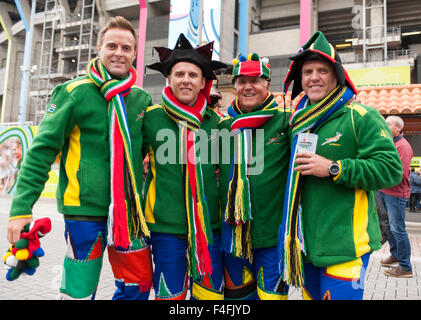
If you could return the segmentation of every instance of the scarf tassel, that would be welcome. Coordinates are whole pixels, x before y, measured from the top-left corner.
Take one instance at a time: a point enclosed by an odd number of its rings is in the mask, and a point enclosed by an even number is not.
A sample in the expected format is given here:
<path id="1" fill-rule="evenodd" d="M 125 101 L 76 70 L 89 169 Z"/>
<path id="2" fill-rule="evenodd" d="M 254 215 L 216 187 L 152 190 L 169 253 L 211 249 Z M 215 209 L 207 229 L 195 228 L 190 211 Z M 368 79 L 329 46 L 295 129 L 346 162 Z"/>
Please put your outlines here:
<path id="1" fill-rule="evenodd" d="M 200 201 L 197 202 L 198 215 L 202 232 L 205 238 L 206 243 L 209 245 L 209 244 L 213 244 L 213 236 L 209 226 L 210 226 L 210 220 L 205 218 L 209 216 L 204 213 L 208 211 L 208 207 L 204 208 L 204 204 Z"/>
<path id="2" fill-rule="evenodd" d="M 137 283 L 139 287 L 139 293 L 145 293 L 150 292 L 153 286 L 153 281 L 145 281 Z"/>
<path id="3" fill-rule="evenodd" d="M 113 205 L 113 211 L 114 220 L 113 231 L 114 237 L 113 241 L 117 247 L 128 248 L 130 244 L 129 232 L 127 227 L 128 223 L 127 218 L 127 208 L 125 202 L 119 201 Z"/>
<path id="4" fill-rule="evenodd" d="M 236 186 L 228 189 L 230 190 L 228 198 L 227 208 L 225 214 L 225 222 L 222 228 L 222 246 L 224 251 L 231 253 L 238 257 L 245 258 L 252 260 L 250 227 L 252 218 L 249 210 L 246 210 L 245 205 L 249 200 L 247 196 L 244 192 L 244 181 L 240 179 L 236 184 L 236 180 L 230 181 L 230 186 L 233 182 Z"/>
<path id="5" fill-rule="evenodd" d="M 208 248 L 208 246 L 205 235 L 202 231 L 200 231 L 197 238 L 197 249 L 203 253 L 199 255 L 199 274 L 202 276 L 206 274 L 207 273 L 211 274 L 212 272 L 212 262 Z"/>
<path id="6" fill-rule="evenodd" d="M 203 207 L 200 202 L 196 202 L 193 214 L 193 220 L 194 226 L 193 230 L 194 234 L 193 236 L 195 240 L 193 243 L 194 250 L 191 252 L 194 256 L 196 258 L 192 260 L 193 264 L 193 270 L 197 271 L 192 273 L 194 273 L 194 277 L 206 275 L 204 274 L 208 273 L 212 273 L 212 262 L 208 248 L 208 240 L 206 234 L 204 230 L 209 229 L 209 226 L 205 226 Z"/>
<path id="7" fill-rule="evenodd" d="M 252 245 L 250 232 L 251 222 L 248 222 L 235 225 L 236 224 L 222 223 L 221 248 L 223 251 L 236 257 L 248 259 L 251 264 L 253 259 L 252 250 Z"/>
<path id="8" fill-rule="evenodd" d="M 244 191 L 244 182 L 241 178 L 237 181 L 230 182 L 230 191 L 228 195 L 228 202 L 227 213 L 225 221 L 229 223 L 238 225 L 247 221 L 250 220 L 250 213 L 246 211 L 245 204 L 246 196 L 243 191 Z"/>
<path id="9" fill-rule="evenodd" d="M 292 240 L 291 235 L 288 235 L 285 240 L 285 252 L 284 252 L 287 265 L 284 270 L 286 271 L 284 278 L 288 285 L 292 285 L 296 287 L 304 287 L 303 266 L 301 244 L 298 238 L 294 237 Z"/>
<path id="10" fill-rule="evenodd" d="M 251 264 L 252 262 L 252 249 L 251 236 L 250 231 L 251 223 L 249 220 L 248 222 L 242 223 L 235 226 L 235 240 L 236 238 L 235 247 L 235 251 L 237 255 L 245 259 L 248 259 Z"/>
<path id="11" fill-rule="evenodd" d="M 135 226 L 135 230 L 136 234 L 139 234 L 139 225 L 142 234 L 148 237 L 150 236 L 150 232 L 147 226 L 145 217 L 142 210 L 141 206 L 141 202 L 140 197 L 137 193 L 135 196 L 137 214 L 133 216 L 140 222 L 134 224 Z"/>
<path id="12" fill-rule="evenodd" d="M 188 241 L 187 260 L 190 267 L 188 268 L 191 276 L 195 279 L 205 275 L 207 273 L 212 273 L 212 262 L 208 248 L 208 241 L 206 235 L 203 231 L 201 225 L 201 215 L 203 218 L 203 209 L 201 213 L 201 207 L 200 203 L 195 210 L 195 212 L 191 218 L 193 221 L 193 226 L 189 228 L 191 229 L 189 237 L 193 237 L 195 241 Z"/>

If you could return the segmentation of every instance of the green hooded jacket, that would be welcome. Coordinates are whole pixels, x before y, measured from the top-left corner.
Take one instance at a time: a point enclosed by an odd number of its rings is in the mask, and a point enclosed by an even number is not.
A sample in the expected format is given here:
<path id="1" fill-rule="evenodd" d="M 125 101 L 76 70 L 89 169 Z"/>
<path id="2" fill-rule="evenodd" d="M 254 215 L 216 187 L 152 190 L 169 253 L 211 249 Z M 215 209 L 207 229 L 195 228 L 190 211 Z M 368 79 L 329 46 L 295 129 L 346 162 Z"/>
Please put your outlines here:
<path id="1" fill-rule="evenodd" d="M 329 177 L 323 178 L 312 176 L 305 176 L 303 182 L 303 188 L 301 201 L 304 237 L 306 248 L 305 262 L 309 262 L 318 267 L 324 267 L 353 260 L 367 253 L 381 248 L 380 240 L 381 236 L 375 202 L 375 194 L 376 190 L 390 187 L 399 183 L 402 176 L 402 168 L 398 153 L 394 145 L 390 130 L 380 113 L 374 108 L 356 103 L 352 103 L 343 106 L 333 114 L 313 132 L 318 135 L 316 153 L 324 157 L 338 162 L 340 169 L 339 174 L 333 179 Z"/>

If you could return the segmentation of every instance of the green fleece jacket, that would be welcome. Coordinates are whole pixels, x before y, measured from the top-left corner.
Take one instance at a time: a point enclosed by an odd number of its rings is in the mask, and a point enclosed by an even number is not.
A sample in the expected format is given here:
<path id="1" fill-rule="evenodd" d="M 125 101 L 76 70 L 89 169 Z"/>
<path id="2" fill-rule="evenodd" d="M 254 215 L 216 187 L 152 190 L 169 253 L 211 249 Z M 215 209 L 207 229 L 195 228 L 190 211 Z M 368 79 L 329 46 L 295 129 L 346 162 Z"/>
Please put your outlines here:
<path id="1" fill-rule="evenodd" d="M 288 130 L 288 120 L 291 112 L 284 112 L 282 108 L 278 108 L 274 116 L 261 127 L 262 137 L 253 130 L 252 137 L 252 156 L 256 161 L 249 169 L 250 174 L 248 177 L 250 185 L 250 192 L 251 206 L 253 219 L 251 225 L 251 236 L 253 249 L 273 247 L 277 245 L 278 231 L 280 225 L 282 221 L 283 202 L 285 191 L 288 169 L 290 153 Z M 234 144 L 233 137 L 230 141 L 230 153 L 229 157 L 225 158 L 223 150 L 223 139 L 222 129 L 231 130 L 232 117 L 227 116 L 220 121 L 219 128 L 221 131 L 221 136 L 220 153 L 221 157 L 220 164 L 220 194 L 221 208 L 223 213 L 226 206 L 231 166 Z"/>
<path id="2" fill-rule="evenodd" d="M 318 137 L 316 153 L 324 157 L 338 162 L 340 166 L 340 173 L 335 179 L 310 176 L 305 176 L 303 182 L 303 189 L 301 201 L 302 210 L 303 228 L 306 250 L 305 262 L 309 262 L 318 267 L 324 267 L 349 261 L 354 260 L 364 254 L 381 248 L 380 240 L 381 236 L 375 202 L 375 190 L 390 187 L 399 183 L 402 176 L 402 168 L 398 153 L 394 146 L 391 133 L 384 119 L 375 108 L 355 103 L 343 106 L 333 114 L 321 125 L 314 132 Z"/>
<path id="3" fill-rule="evenodd" d="M 10 214 L 11 218 L 27 217 L 32 215 L 32 207 L 38 199 L 48 178 L 49 171 L 58 154 L 61 152 L 59 180 L 57 188 L 57 197 L 58 211 L 66 215 L 99 216 L 107 216 L 110 202 L 110 159 L 107 110 L 108 103 L 97 87 L 88 77 L 84 76 L 69 81 L 56 87 L 32 145 L 26 155 L 18 178 L 16 194 L 13 199 Z M 149 93 L 138 87 L 133 86 L 130 92 L 125 98 L 128 123 L 133 149 L 134 168 L 138 168 L 138 185 L 142 187 L 143 170 L 141 149 L 143 116 L 146 109 L 152 102 Z"/>
<path id="4" fill-rule="evenodd" d="M 157 105 L 148 108 L 144 118 L 143 133 L 143 154 L 149 153 L 149 169 L 144 188 L 144 212 L 149 229 L 153 232 L 157 232 L 182 235 L 187 234 L 187 216 L 185 205 L 183 186 L 182 164 L 180 160 L 180 154 L 179 127 L 173 120 L 168 117 L 161 105 Z M 205 112 L 199 136 L 200 142 L 200 155 L 204 185 L 204 191 L 208 205 L 212 230 L 219 231 L 220 225 L 220 215 L 216 177 L 217 167 L 217 161 L 213 156 L 213 152 L 216 148 L 217 125 L 220 119 L 219 115 L 208 107 Z"/>

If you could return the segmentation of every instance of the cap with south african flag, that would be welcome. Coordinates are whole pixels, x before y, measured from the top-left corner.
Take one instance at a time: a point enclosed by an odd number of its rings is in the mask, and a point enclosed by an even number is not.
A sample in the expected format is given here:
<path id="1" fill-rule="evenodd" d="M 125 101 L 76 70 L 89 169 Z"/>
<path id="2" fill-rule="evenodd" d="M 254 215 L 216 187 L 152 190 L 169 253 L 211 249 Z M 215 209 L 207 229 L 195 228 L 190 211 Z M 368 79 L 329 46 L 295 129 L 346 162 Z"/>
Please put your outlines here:
<path id="1" fill-rule="evenodd" d="M 257 53 L 251 53 L 247 58 L 243 55 L 240 54 L 237 58 L 232 61 L 233 67 L 232 75 L 232 79 L 233 83 L 237 77 L 242 75 L 245 76 L 260 77 L 270 81 L 271 77 L 271 73 L 270 66 L 268 58 L 260 58 Z"/>

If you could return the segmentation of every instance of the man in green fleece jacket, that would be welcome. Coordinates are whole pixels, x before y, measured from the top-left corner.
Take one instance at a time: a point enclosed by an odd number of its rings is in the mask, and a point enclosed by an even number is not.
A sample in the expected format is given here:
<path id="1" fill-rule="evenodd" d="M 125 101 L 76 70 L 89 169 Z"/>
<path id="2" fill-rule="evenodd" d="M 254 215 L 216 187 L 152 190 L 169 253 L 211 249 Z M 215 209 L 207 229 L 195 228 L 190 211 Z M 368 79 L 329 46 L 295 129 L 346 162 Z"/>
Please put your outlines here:
<path id="1" fill-rule="evenodd" d="M 282 220 L 282 203 L 284 196 L 290 152 L 288 133 L 288 121 L 290 113 L 277 105 L 275 98 L 269 91 L 271 77 L 270 66 L 266 57 L 262 59 L 254 52 L 248 58 L 241 56 L 233 61 L 234 66 L 232 78 L 237 95 L 228 110 L 228 116 L 222 119 L 219 124 L 221 149 L 220 174 L 220 194 L 223 224 L 222 231 L 222 248 L 226 254 L 224 258 L 225 286 L 225 299 L 248 300 L 256 299 L 265 300 L 287 300 L 288 288 L 280 278 L 277 262 L 277 241 L 278 229 Z M 230 150 L 228 159 L 226 158 L 224 146 L 229 141 Z"/>
<path id="2" fill-rule="evenodd" d="M 401 180 L 402 169 L 397 151 L 393 144 L 391 133 L 385 121 L 376 109 L 352 101 L 356 91 L 333 46 L 329 43 L 321 32 L 316 32 L 294 58 L 285 81 L 285 92 L 293 80 L 292 100 L 303 90 L 305 94 L 298 104 L 290 120 L 292 146 L 290 168 L 284 207 L 284 219 L 280 231 L 281 273 L 289 285 L 303 286 L 303 298 L 308 299 L 363 299 L 365 269 L 368 264 L 370 253 L 381 248 L 380 240 L 381 236 L 375 204 L 375 190 L 395 185 Z"/>
<path id="3" fill-rule="evenodd" d="M 122 17 L 112 17 L 99 34 L 98 43 L 99 58 L 93 59 L 88 68 L 88 75 L 71 80 L 55 88 L 31 148 L 27 153 L 18 178 L 17 190 L 12 203 L 8 228 L 8 241 L 15 245 L 23 227 L 32 220 L 32 207 L 38 199 L 48 178 L 51 165 L 61 152 L 59 183 L 57 187 L 58 210 L 64 216 L 67 247 L 60 290 L 62 298 L 75 298 L 85 299 L 94 298 L 101 270 L 104 250 L 108 246 L 109 257 L 114 273 L 117 289 L 112 299 L 147 299 L 152 283 L 152 267 L 149 247 L 142 236 L 147 234 L 147 229 L 139 226 L 143 215 L 140 210 L 124 207 L 125 197 L 134 203 L 138 197 L 138 208 L 141 208 L 139 193 L 142 183 L 142 156 L 141 152 L 143 115 L 147 107 L 152 104 L 150 94 L 135 85 L 136 73 L 132 65 L 136 55 L 136 37 L 134 28 L 129 21 Z M 121 125 L 120 118 L 127 122 L 127 131 L 121 131 L 110 123 Z M 119 148 L 124 144 L 131 147 L 131 157 Z M 119 179 L 126 175 L 132 179 L 130 187 Z M 136 171 L 124 170 L 128 165 Z M 126 119 L 120 115 L 126 110 Z M 110 222 L 107 229 L 107 219 L 111 216 Z M 132 218 L 124 221 L 126 215 Z M 135 230 L 142 229 L 142 233 Z"/>
<path id="4" fill-rule="evenodd" d="M 184 300 L 187 294 L 188 280 L 192 280 L 191 299 L 222 300 L 222 254 L 219 250 L 219 234 L 220 220 L 216 176 L 217 166 L 211 157 L 215 142 L 215 133 L 220 116 L 209 107 L 211 83 L 216 77 L 213 70 L 226 66 L 218 61 L 212 61 L 213 42 L 194 48 L 183 34 L 180 34 L 174 49 L 155 47 L 159 55 L 160 61 L 147 67 L 162 73 L 168 79 L 168 86 L 162 90 L 162 104 L 148 108 L 145 115 L 143 132 L 144 138 L 143 152 L 149 154 L 149 171 L 145 185 L 145 214 L 151 234 L 151 241 L 154 266 L 154 287 L 156 300 Z"/>

